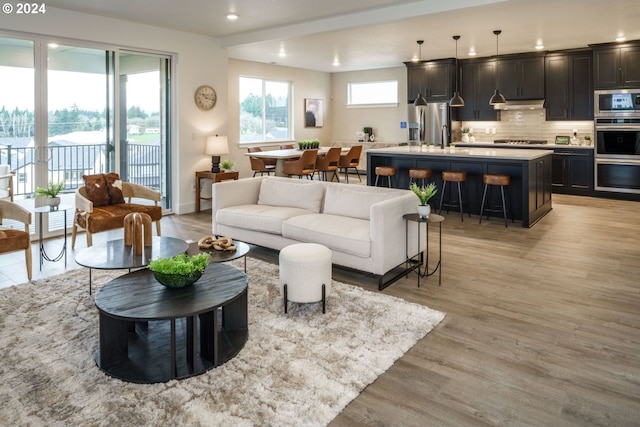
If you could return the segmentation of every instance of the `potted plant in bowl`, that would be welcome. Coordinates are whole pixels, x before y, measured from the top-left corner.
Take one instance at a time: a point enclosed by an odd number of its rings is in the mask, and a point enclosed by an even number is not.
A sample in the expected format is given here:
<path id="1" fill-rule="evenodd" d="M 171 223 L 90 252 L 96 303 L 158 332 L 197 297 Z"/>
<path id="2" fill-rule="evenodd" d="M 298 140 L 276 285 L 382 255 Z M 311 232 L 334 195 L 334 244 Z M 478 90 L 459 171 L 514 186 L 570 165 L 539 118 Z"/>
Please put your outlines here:
<path id="1" fill-rule="evenodd" d="M 431 208 L 428 202 L 432 197 L 436 194 L 437 190 L 435 183 L 430 183 L 426 186 L 420 187 L 414 182 L 410 186 L 410 190 L 414 192 L 420 201 L 420 205 L 418 207 L 418 213 L 420 218 L 424 219 L 429 217 Z"/>
<path id="2" fill-rule="evenodd" d="M 192 256 L 188 256 L 183 253 L 173 257 L 167 258 L 159 258 L 150 262 L 148 267 L 153 273 L 157 281 L 168 288 L 181 288 L 190 285 L 200 278 L 209 262 L 209 253 L 202 253 Z"/>
<path id="3" fill-rule="evenodd" d="M 221 166 L 225 172 L 231 172 L 235 166 L 235 162 L 233 160 L 229 159 L 228 159 L 221 162 Z"/>
<path id="4" fill-rule="evenodd" d="M 36 197 L 42 197 L 46 196 L 48 204 L 51 210 L 56 210 L 60 203 L 60 197 L 57 197 L 60 191 L 64 190 L 64 184 L 60 183 L 56 184 L 52 182 L 49 182 L 47 188 L 40 187 L 36 187 L 35 191 Z"/>

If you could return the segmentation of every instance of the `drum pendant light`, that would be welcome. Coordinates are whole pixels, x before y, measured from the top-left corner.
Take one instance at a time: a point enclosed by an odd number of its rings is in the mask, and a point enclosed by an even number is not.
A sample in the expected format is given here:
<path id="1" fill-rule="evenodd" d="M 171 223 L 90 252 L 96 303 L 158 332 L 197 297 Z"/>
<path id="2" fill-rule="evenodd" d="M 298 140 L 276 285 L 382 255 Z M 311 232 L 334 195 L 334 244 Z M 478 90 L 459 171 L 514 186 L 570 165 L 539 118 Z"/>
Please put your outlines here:
<path id="1" fill-rule="evenodd" d="M 456 50 L 455 59 L 456 57 L 455 66 L 455 90 L 454 95 L 449 102 L 450 107 L 462 107 L 465 105 L 463 99 L 460 95 L 458 89 L 458 59 L 457 50 L 458 40 L 460 39 L 460 35 L 456 35 L 452 37 L 454 38 L 456 45 Z"/>
<path id="2" fill-rule="evenodd" d="M 499 61 L 498 38 L 501 33 L 501 30 L 494 30 L 493 32 L 496 36 L 496 88 L 494 93 L 489 102 L 490 105 L 494 105 L 499 104 L 506 103 L 504 96 L 500 92 L 498 88 L 499 74 Z"/>
<path id="3" fill-rule="evenodd" d="M 421 89 L 420 87 L 420 91 L 413 104 L 416 107 L 423 107 L 427 106 L 427 102 L 425 98 L 424 98 L 421 93 Z M 417 43 L 419 47 L 419 60 L 421 60 L 421 47 L 424 42 L 424 40 L 418 40 Z"/>

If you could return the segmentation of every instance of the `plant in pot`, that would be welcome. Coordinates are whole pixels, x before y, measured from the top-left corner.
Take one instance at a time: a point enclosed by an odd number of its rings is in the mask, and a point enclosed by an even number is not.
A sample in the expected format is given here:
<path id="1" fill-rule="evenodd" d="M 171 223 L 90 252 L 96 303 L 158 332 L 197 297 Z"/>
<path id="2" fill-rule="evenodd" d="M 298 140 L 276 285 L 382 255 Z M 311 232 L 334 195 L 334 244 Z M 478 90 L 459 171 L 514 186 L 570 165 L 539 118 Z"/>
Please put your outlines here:
<path id="1" fill-rule="evenodd" d="M 181 288 L 189 285 L 197 281 L 202 275 L 209 262 L 209 254 L 204 252 L 193 256 L 188 256 L 184 253 L 168 258 L 159 258 L 150 262 L 148 267 L 153 273 L 156 280 L 163 285 L 169 288 Z"/>
<path id="2" fill-rule="evenodd" d="M 469 133 L 470 135 L 470 131 L 469 127 L 463 127 L 462 130 L 462 142 L 469 142 L 469 137 L 470 139 Z"/>
<path id="3" fill-rule="evenodd" d="M 418 213 L 420 218 L 424 219 L 429 217 L 431 208 L 428 202 L 432 197 L 436 194 L 437 190 L 435 183 L 430 183 L 426 186 L 419 187 L 414 181 L 410 186 L 410 190 L 414 192 L 420 201 L 420 205 L 418 207 Z"/>
<path id="4" fill-rule="evenodd" d="M 49 206 L 51 210 L 56 210 L 60 203 L 60 198 L 58 195 L 64 188 L 64 184 L 60 183 L 56 184 L 52 182 L 49 182 L 47 188 L 40 187 L 36 187 L 35 191 L 36 197 L 47 197 L 47 201 Z"/>
<path id="5" fill-rule="evenodd" d="M 233 160 L 229 159 L 222 161 L 221 166 L 224 170 L 228 172 L 233 170 L 235 166 L 235 162 Z"/>

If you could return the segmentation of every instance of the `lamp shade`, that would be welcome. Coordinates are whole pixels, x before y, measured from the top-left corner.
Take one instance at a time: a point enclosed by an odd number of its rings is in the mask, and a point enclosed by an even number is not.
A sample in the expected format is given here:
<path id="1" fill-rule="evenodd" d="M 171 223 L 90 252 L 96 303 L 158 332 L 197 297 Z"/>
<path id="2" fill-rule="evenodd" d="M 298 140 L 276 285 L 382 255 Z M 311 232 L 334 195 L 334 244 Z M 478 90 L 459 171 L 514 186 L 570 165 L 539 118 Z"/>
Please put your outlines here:
<path id="1" fill-rule="evenodd" d="M 227 136 L 222 136 L 216 135 L 207 137 L 205 151 L 205 155 L 218 156 L 229 153 L 228 141 Z"/>
<path id="2" fill-rule="evenodd" d="M 419 93 L 418 92 L 418 96 L 415 100 L 413 105 L 416 107 L 425 107 L 427 104 L 427 102 L 425 98 Z"/>
<path id="3" fill-rule="evenodd" d="M 489 102 L 490 105 L 502 104 L 506 103 L 506 101 L 504 97 L 497 88 L 494 93 Z"/>

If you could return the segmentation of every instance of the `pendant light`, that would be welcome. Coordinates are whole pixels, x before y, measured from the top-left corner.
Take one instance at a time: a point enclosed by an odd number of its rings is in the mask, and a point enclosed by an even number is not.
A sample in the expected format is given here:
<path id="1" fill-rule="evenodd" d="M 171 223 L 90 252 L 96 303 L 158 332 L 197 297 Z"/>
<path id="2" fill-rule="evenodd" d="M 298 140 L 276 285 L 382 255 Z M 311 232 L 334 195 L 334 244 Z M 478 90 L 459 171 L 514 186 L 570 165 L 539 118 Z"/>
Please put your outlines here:
<path id="1" fill-rule="evenodd" d="M 506 103 L 504 96 L 500 92 L 498 88 L 499 72 L 499 64 L 498 41 L 498 37 L 501 33 L 501 30 L 494 30 L 493 32 L 496 36 L 496 89 L 493 95 L 489 101 L 489 105 L 494 105 L 499 104 Z"/>
<path id="2" fill-rule="evenodd" d="M 421 86 L 418 95 L 413 104 L 416 107 L 423 107 L 427 106 L 427 102 L 425 98 L 422 96 L 421 91 Z M 417 43 L 419 47 L 419 62 L 421 59 L 421 47 L 424 42 L 424 40 L 418 40 Z"/>
<path id="3" fill-rule="evenodd" d="M 460 95 L 458 89 L 458 59 L 457 50 L 458 40 L 460 39 L 460 35 L 456 35 L 452 37 L 454 38 L 456 45 L 456 52 L 455 59 L 456 57 L 455 68 L 455 75 L 456 89 L 453 96 L 449 102 L 450 107 L 461 107 L 465 106 L 463 98 Z"/>

